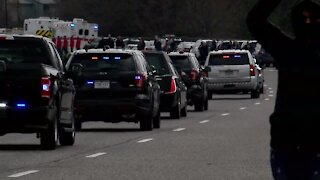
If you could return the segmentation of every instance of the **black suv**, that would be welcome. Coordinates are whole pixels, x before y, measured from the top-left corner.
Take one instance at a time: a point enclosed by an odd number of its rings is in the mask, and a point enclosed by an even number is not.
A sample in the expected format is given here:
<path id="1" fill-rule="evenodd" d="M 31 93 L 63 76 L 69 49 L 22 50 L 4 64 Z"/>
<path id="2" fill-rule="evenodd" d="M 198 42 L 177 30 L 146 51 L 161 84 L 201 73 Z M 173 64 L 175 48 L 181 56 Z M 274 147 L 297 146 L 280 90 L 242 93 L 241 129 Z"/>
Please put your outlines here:
<path id="1" fill-rule="evenodd" d="M 161 112 L 170 112 L 170 118 L 178 119 L 182 116 L 187 116 L 187 88 L 181 79 L 179 75 L 173 65 L 169 56 L 165 52 L 157 51 L 145 51 L 144 54 L 148 63 L 153 66 L 156 70 L 156 78 L 161 88 L 161 95 L 160 108 Z"/>
<path id="2" fill-rule="evenodd" d="M 0 96 L 0 135 L 4 135 L 8 133 L 37 133 L 44 149 L 55 149 L 59 138 L 60 145 L 73 145 L 75 140 L 73 108 L 73 103 L 75 91 L 72 80 L 67 78 L 65 74 L 62 62 L 54 44 L 49 39 L 32 36 L 18 36 L 0 35 L 0 87 L 1 91 Z"/>
<path id="3" fill-rule="evenodd" d="M 193 53 L 177 52 L 173 52 L 169 54 L 169 55 L 175 67 L 178 71 L 183 81 L 186 85 L 188 89 L 187 96 L 188 101 L 188 105 L 194 105 L 195 107 L 195 111 L 199 111 L 208 110 L 208 102 L 207 81 L 207 77 L 206 75 L 209 70 L 210 72 L 210 67 L 204 68 L 202 67 Z"/>
<path id="4" fill-rule="evenodd" d="M 87 121 L 100 121 L 116 123 L 121 122 L 140 122 L 140 130 L 151 130 L 154 128 L 160 128 L 160 112 L 159 108 L 160 100 L 160 87 L 153 74 L 154 70 L 150 68 L 143 55 L 140 51 L 109 49 L 91 49 L 89 50 L 79 50 L 73 53 L 66 66 L 70 72 L 75 83 L 77 92 L 75 100 L 76 128 L 81 130 L 81 123 Z"/>

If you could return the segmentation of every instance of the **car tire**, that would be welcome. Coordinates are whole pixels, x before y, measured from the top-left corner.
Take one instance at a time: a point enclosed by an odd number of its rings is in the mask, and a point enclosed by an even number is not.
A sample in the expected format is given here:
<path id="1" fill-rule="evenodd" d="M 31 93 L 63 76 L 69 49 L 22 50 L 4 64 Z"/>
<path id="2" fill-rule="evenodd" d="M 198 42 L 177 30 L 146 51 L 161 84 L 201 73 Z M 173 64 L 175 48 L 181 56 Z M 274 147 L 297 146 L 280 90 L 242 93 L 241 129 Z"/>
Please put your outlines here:
<path id="1" fill-rule="evenodd" d="M 204 111 L 204 104 L 205 104 L 203 100 L 203 99 L 202 97 L 200 101 L 195 103 L 195 111 L 200 112 Z"/>
<path id="2" fill-rule="evenodd" d="M 159 109 L 158 112 L 156 116 L 156 117 L 153 118 L 153 128 L 159 129 L 161 126 L 161 114 Z"/>
<path id="3" fill-rule="evenodd" d="M 41 145 L 44 150 L 52 150 L 56 149 L 58 142 L 59 135 L 58 124 L 58 115 L 56 114 L 52 121 L 50 121 L 48 125 L 48 129 L 47 130 L 40 133 L 40 139 Z"/>
<path id="4" fill-rule="evenodd" d="M 207 111 L 208 109 L 209 102 L 208 97 L 205 101 L 204 106 L 204 110 Z"/>
<path id="5" fill-rule="evenodd" d="M 152 115 L 146 115 L 148 116 L 142 115 L 138 116 L 139 118 L 140 126 L 140 130 L 145 131 L 152 131 L 153 127 L 153 120 Z"/>
<path id="6" fill-rule="evenodd" d="M 256 90 L 252 90 L 251 93 L 251 98 L 254 99 L 258 99 L 260 97 L 260 93 L 258 89 L 254 89 Z"/>
<path id="7" fill-rule="evenodd" d="M 76 131 L 80 131 L 82 128 L 82 123 L 81 119 L 75 119 L 75 129 Z"/>
<path id="8" fill-rule="evenodd" d="M 181 117 L 181 105 L 179 102 L 170 112 L 170 118 L 173 119 L 180 119 Z"/>
<path id="9" fill-rule="evenodd" d="M 213 93 L 209 91 L 208 92 L 208 99 L 210 100 L 214 99 L 212 98 L 213 94 Z"/>
<path id="10" fill-rule="evenodd" d="M 60 145 L 65 146 L 72 146 L 74 144 L 75 140 L 75 123 L 73 115 L 72 116 L 72 122 L 71 129 L 72 127 L 72 132 L 68 132 L 64 131 L 61 127 L 60 130 L 59 135 L 59 139 Z"/>
<path id="11" fill-rule="evenodd" d="M 187 105 L 185 105 L 185 107 L 181 109 L 181 116 L 183 117 L 187 117 Z"/>

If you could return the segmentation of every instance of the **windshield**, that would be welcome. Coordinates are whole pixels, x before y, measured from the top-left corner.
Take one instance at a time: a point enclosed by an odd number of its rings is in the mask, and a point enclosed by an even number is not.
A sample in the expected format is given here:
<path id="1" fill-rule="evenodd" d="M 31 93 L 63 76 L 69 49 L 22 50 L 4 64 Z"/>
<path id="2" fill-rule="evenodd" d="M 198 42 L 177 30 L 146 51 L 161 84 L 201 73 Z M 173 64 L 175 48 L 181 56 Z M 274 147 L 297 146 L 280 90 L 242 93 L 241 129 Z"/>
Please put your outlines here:
<path id="1" fill-rule="evenodd" d="M 159 75 L 162 75 L 171 74 L 171 73 L 167 64 L 167 62 L 164 56 L 162 55 L 164 54 L 154 54 L 146 53 L 145 55 L 146 59 L 149 64 L 154 66 L 157 71 L 158 76 Z"/>
<path id="2" fill-rule="evenodd" d="M 213 66 L 226 65 L 248 65 L 249 63 L 249 59 L 247 54 L 222 54 L 224 55 L 218 54 L 220 55 L 211 55 L 209 61 L 209 65 Z"/>
<path id="3" fill-rule="evenodd" d="M 133 56 L 128 54 L 120 54 L 116 53 L 110 54 L 112 53 L 104 54 L 95 54 L 92 53 L 88 54 L 81 54 L 75 55 L 73 59 L 72 58 L 72 63 L 79 63 L 83 65 L 84 67 L 84 71 L 102 71 L 106 72 L 111 71 L 135 71 L 136 67 L 134 61 Z"/>
<path id="4" fill-rule="evenodd" d="M 20 63 L 41 63 L 50 65 L 50 57 L 48 52 L 43 43 L 39 40 L 6 40 L 4 41 L 0 41 L 0 60 L 4 60 L 7 63 L 17 64 Z"/>

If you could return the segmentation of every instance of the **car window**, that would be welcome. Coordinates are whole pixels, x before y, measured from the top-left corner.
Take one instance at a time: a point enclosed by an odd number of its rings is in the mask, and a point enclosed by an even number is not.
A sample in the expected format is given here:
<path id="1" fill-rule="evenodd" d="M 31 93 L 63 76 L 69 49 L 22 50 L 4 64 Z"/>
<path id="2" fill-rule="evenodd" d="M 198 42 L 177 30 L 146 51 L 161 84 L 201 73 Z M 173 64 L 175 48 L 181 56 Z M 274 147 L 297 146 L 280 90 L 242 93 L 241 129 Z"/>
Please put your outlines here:
<path id="1" fill-rule="evenodd" d="M 41 63 L 49 65 L 52 65 L 50 59 L 49 51 L 48 49 L 42 41 L 38 40 L 6 40 L 4 41 L 0 41 L 0 59 L 5 61 L 8 63 L 18 64 L 19 63 Z"/>
<path id="2" fill-rule="evenodd" d="M 217 55 L 210 55 L 209 61 L 209 65 L 245 65 L 249 64 L 249 59 L 248 54 L 221 54 Z"/>
<path id="3" fill-rule="evenodd" d="M 173 64 L 178 71 L 183 70 L 191 70 L 193 68 L 192 65 L 192 64 L 188 56 L 170 56 L 171 59 Z"/>
<path id="4" fill-rule="evenodd" d="M 146 59 L 149 64 L 149 65 L 153 65 L 157 71 L 157 74 L 160 75 L 171 74 L 171 73 L 167 64 L 167 62 L 165 58 L 162 54 L 156 54 L 146 53 L 145 56 Z"/>
<path id="5" fill-rule="evenodd" d="M 113 53 L 99 54 L 89 53 L 91 54 L 81 54 L 75 55 L 71 61 L 71 63 L 79 63 L 83 65 L 84 67 L 84 71 L 98 71 L 102 72 L 117 71 L 135 71 L 136 69 L 135 63 L 132 55 L 128 54 Z"/>

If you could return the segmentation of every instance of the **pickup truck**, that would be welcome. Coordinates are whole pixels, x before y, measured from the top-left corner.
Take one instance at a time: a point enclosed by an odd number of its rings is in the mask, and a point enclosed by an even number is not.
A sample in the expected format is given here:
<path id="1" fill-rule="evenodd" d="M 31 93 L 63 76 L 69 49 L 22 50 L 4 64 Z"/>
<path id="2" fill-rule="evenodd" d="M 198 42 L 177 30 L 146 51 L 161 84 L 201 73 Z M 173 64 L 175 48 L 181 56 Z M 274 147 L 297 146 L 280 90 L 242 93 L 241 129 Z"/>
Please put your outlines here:
<path id="1" fill-rule="evenodd" d="M 59 141 L 61 146 L 74 145 L 75 139 L 75 134 L 73 110 L 73 104 L 75 93 L 75 89 L 72 80 L 68 78 L 64 70 L 63 64 L 53 42 L 46 38 L 34 36 L 20 35 L 8 35 L 0 34 L 0 128 L 0 136 L 10 133 L 36 133 L 41 143 L 42 149 L 51 150 L 55 149 Z"/>

